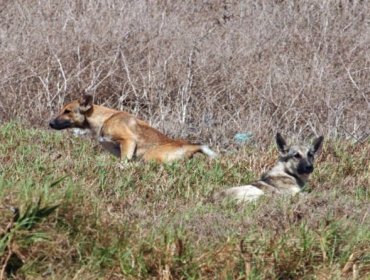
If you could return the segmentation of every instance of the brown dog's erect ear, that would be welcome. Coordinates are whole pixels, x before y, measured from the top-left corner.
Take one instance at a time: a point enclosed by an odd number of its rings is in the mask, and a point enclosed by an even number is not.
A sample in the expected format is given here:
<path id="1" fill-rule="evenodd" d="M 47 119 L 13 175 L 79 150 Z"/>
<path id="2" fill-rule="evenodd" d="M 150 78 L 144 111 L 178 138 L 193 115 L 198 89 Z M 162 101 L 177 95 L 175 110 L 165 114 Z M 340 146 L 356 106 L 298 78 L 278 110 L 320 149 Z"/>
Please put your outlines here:
<path id="1" fill-rule="evenodd" d="M 84 93 L 80 100 L 79 101 L 80 106 L 80 110 L 82 113 L 86 112 L 92 108 L 93 100 L 93 99 L 92 95 Z"/>
<path id="2" fill-rule="evenodd" d="M 278 149 L 279 152 L 283 154 L 287 152 L 288 150 L 287 144 L 285 140 L 281 135 L 279 132 L 276 135 L 276 142 Z"/>
<path id="3" fill-rule="evenodd" d="M 321 136 L 317 138 L 313 141 L 313 142 L 311 146 L 311 150 L 314 154 L 318 152 L 321 148 L 324 138 L 325 137 Z"/>

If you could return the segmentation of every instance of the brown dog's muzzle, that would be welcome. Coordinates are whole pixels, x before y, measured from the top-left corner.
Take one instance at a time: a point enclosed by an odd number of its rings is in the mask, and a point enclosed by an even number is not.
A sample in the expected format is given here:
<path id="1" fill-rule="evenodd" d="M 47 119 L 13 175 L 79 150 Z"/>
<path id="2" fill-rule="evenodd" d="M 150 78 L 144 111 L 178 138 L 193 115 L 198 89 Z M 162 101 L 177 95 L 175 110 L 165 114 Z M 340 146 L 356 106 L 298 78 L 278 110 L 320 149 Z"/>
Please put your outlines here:
<path id="1" fill-rule="evenodd" d="M 57 130 L 60 130 L 72 127 L 72 123 L 68 120 L 60 120 L 56 118 L 56 119 L 50 121 L 49 124 L 50 127 Z"/>

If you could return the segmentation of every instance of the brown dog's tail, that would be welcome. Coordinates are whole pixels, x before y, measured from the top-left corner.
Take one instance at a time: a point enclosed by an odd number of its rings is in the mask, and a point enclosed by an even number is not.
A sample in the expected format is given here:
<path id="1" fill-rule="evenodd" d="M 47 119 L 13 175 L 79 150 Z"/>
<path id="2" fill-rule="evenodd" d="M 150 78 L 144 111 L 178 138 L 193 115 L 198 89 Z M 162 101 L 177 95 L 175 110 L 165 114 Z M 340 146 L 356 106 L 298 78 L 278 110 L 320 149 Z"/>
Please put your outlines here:
<path id="1" fill-rule="evenodd" d="M 168 162 L 182 159 L 187 158 L 191 158 L 194 154 L 199 152 L 204 154 L 212 158 L 216 157 L 218 155 L 213 151 L 209 147 L 205 145 L 201 145 L 184 143 L 179 143 L 173 142 L 175 143 L 170 143 L 163 145 L 158 146 L 149 150 L 145 152 L 144 156 L 144 160 L 148 161 L 152 160 L 160 162 Z"/>
<path id="2" fill-rule="evenodd" d="M 210 149 L 207 145 L 201 145 L 199 146 L 200 152 L 201 152 L 206 155 L 210 157 L 210 158 L 214 158 L 217 157 L 217 153 L 216 153 Z"/>

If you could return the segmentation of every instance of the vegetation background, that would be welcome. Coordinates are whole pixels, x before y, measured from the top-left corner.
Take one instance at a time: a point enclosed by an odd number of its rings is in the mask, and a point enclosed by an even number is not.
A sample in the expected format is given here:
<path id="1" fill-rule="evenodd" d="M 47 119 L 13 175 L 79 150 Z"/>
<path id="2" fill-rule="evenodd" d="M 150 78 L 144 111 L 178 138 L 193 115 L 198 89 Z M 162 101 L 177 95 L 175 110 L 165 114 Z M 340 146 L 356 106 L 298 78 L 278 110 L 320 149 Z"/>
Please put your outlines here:
<path id="1" fill-rule="evenodd" d="M 369 135 L 370 85 L 369 21 L 370 3 L 358 0 L 350 1 L 227 1 L 223 0 L 201 1 L 43 1 L 5 1 L 1 1 L 0 54 L 0 118 L 4 121 L 18 118 L 45 127 L 47 122 L 60 108 L 63 103 L 75 98 L 85 89 L 94 94 L 96 102 L 131 112 L 171 135 L 206 141 L 216 146 L 229 147 L 236 132 L 251 131 L 256 142 L 270 140 L 276 129 L 305 137 L 315 134 L 324 134 L 329 137 L 339 137 L 362 139 Z"/>
<path id="2" fill-rule="evenodd" d="M 368 279 L 370 271 L 370 217 L 369 213 L 370 133 L 370 2 L 358 0 L 202 1 L 175 1 L 55 0 L 23 1 L 1 0 L 0 5 L 0 261 L 0 278 L 39 279 L 200 279 Z M 136 162 L 123 166 L 90 142 L 71 137 L 68 132 L 58 133 L 44 130 L 63 103 L 79 97 L 83 89 L 92 93 L 97 103 L 131 112 L 167 134 L 209 144 L 223 153 L 222 157 L 214 161 L 196 158 L 187 162 L 161 166 Z M 207 200 L 214 191 L 254 180 L 275 162 L 277 155 L 271 144 L 276 130 L 302 140 L 322 133 L 328 139 L 304 198 L 284 199 L 265 199 L 245 207 L 212 204 Z M 247 146 L 241 146 L 232 139 L 237 132 L 251 132 L 253 136 Z"/>

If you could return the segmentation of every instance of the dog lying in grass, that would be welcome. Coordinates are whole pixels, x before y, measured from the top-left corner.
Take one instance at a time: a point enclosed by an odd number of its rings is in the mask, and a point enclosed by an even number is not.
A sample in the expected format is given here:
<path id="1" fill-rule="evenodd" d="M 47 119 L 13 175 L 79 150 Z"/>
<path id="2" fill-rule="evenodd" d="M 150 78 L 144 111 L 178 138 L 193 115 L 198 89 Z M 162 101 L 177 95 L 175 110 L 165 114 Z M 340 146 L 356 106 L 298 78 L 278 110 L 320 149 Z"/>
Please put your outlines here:
<path id="1" fill-rule="evenodd" d="M 175 140 L 168 137 L 141 120 L 128 113 L 93 104 L 91 95 L 84 94 L 80 100 L 73 101 L 65 105 L 58 116 L 49 123 L 50 127 L 54 129 L 59 130 L 70 128 L 78 128 L 91 131 L 93 135 L 95 135 L 102 146 L 113 154 L 123 159 L 130 160 L 135 157 L 141 157 L 146 161 L 168 162 L 191 157 L 198 152 L 205 154 L 212 158 L 217 155 L 207 145 L 193 144 L 185 140 Z"/>
<path id="2" fill-rule="evenodd" d="M 309 176 L 314 171 L 314 158 L 321 149 L 324 137 L 322 136 L 315 139 L 311 145 L 295 145 L 289 146 L 280 133 L 276 133 L 276 143 L 280 156 L 278 162 L 272 169 L 267 172 L 257 181 L 248 185 L 229 188 L 221 192 L 215 194 L 214 200 L 219 200 L 228 199 L 236 201 L 237 203 L 253 201 L 266 193 L 295 195 L 301 191 L 307 181 Z"/>

